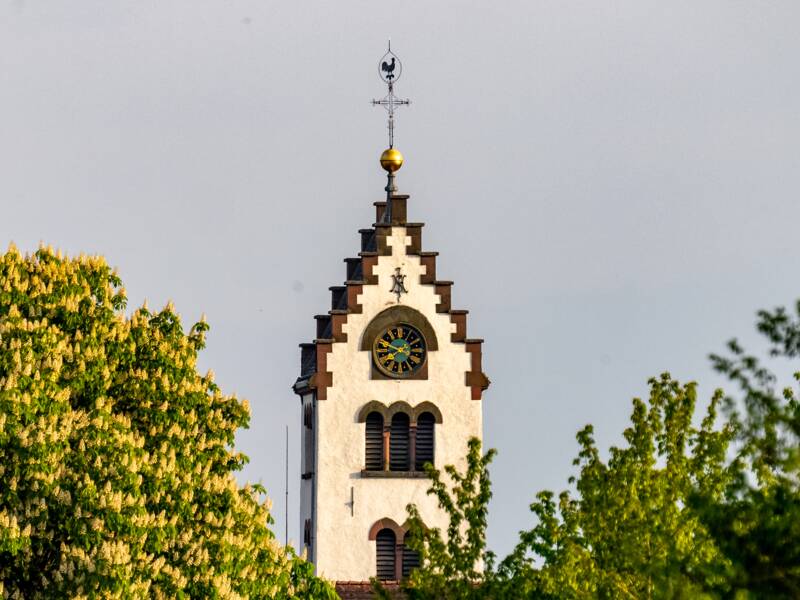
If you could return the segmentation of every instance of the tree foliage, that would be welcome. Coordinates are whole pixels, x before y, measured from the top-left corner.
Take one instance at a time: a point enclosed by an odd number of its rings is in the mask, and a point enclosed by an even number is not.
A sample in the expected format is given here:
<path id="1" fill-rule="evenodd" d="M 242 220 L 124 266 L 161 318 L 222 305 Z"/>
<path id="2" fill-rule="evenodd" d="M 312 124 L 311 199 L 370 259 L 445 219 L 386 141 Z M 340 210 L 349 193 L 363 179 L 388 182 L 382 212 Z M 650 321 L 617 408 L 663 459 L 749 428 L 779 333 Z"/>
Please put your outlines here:
<path id="1" fill-rule="evenodd" d="M 725 355 L 711 355 L 713 366 L 738 386 L 740 394 L 725 396 L 719 389 L 710 400 L 702 418 L 698 416 L 696 384 L 682 384 L 665 374 L 649 381 L 650 393 L 646 400 L 634 399 L 630 425 L 624 432 L 624 445 L 610 448 L 605 460 L 595 442 L 591 424 L 577 434 L 580 451 L 574 463 L 579 473 L 570 479 L 571 488 L 557 495 L 550 491 L 540 491 L 531 507 L 535 520 L 533 527 L 520 533 L 520 541 L 514 551 L 497 565 L 485 547 L 485 522 L 490 491 L 487 467 L 492 454 L 481 457 L 477 440 L 472 443 L 464 476 L 446 468 L 454 483 L 451 492 L 435 470 L 431 490 L 451 519 L 454 543 L 437 530 L 425 530 L 414 507 L 408 508 L 424 562 L 405 585 L 415 598 L 643 599 L 714 598 L 800 598 L 800 406 L 795 388 L 800 375 L 795 371 L 793 384 L 779 386 L 775 372 L 732 340 Z M 800 354 L 800 301 L 793 316 L 783 309 L 758 312 L 757 330 L 769 340 L 768 356 L 791 364 Z M 474 521 L 465 515 L 477 515 L 473 535 L 463 535 Z"/>
<path id="2" fill-rule="evenodd" d="M 202 320 L 185 332 L 171 304 L 155 313 L 144 306 L 125 317 L 126 297 L 119 278 L 100 257 L 65 258 L 45 248 L 25 258 L 13 247 L 0 258 L 0 592 L 7 598 L 247 598 L 334 597 L 329 585 L 314 578 L 306 564 L 276 542 L 270 528 L 269 504 L 259 486 L 238 486 L 233 474 L 248 459 L 233 449 L 235 431 L 249 423 L 248 403 L 221 392 L 211 374 L 198 375 L 195 364 L 208 327 Z"/>
<path id="3" fill-rule="evenodd" d="M 736 340 L 729 341 L 727 355 L 711 355 L 713 366 L 738 386 L 740 395 L 727 396 L 727 413 L 739 432 L 736 476 L 730 481 L 723 503 L 700 505 L 704 520 L 735 567 L 734 586 L 761 598 L 800 598 L 800 406 L 796 386 L 800 373 L 795 361 L 800 354 L 800 300 L 793 315 L 783 308 L 759 311 L 756 327 L 768 342 L 767 355 L 781 366 L 790 365 L 795 380 L 780 386 L 778 376 L 756 356 L 748 354 Z"/>
<path id="4" fill-rule="evenodd" d="M 434 495 L 449 518 L 446 536 L 437 528 L 426 527 L 415 505 L 408 505 L 408 521 L 410 546 L 419 553 L 421 563 L 426 564 L 426 569 L 413 570 L 404 588 L 410 598 L 437 598 L 442 600 L 480 598 L 485 581 L 485 575 L 491 571 L 495 556 L 485 548 L 485 533 L 487 525 L 488 505 L 491 496 L 488 466 L 496 452 L 492 449 L 482 456 L 480 439 L 472 438 L 468 443 L 467 468 L 462 475 L 451 464 L 444 467 L 449 480 L 444 480 L 441 473 L 428 463 L 424 466 L 433 480 L 428 494 Z"/>
<path id="5" fill-rule="evenodd" d="M 651 380 L 648 401 L 634 399 L 630 426 L 624 431 L 625 446 L 610 448 L 608 461 L 603 460 L 593 438 L 592 426 L 587 426 L 577 435 L 581 450 L 574 464 L 579 467 L 579 475 L 572 479 L 574 492 L 562 492 L 556 501 L 552 492 L 540 492 L 531 508 L 538 522 L 531 530 L 522 532 L 519 545 L 506 564 L 515 566 L 510 578 L 523 581 L 532 597 L 581 598 L 701 598 L 726 579 L 730 564 L 689 502 L 698 494 L 709 501 L 720 499 L 731 474 L 725 459 L 735 431 L 730 427 L 715 428 L 721 395 L 715 394 L 699 427 L 693 424 L 697 392 L 694 384 L 682 385 L 666 374 Z"/>

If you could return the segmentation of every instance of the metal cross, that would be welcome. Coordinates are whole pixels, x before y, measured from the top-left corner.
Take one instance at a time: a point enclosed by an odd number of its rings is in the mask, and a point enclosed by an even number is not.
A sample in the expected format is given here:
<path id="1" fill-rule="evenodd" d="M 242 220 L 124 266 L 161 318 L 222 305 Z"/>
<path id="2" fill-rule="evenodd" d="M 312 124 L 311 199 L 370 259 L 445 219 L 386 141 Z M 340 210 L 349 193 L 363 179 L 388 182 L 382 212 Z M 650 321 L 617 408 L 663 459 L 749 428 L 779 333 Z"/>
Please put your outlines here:
<path id="1" fill-rule="evenodd" d="M 393 87 L 394 83 L 399 79 L 402 72 L 402 65 L 399 59 L 391 50 L 391 43 L 389 40 L 388 50 L 379 62 L 379 76 L 388 85 L 388 94 L 381 99 L 377 100 L 373 99 L 371 103 L 375 106 L 383 106 L 386 110 L 388 114 L 389 148 L 393 148 L 394 136 L 394 115 L 395 109 L 401 106 L 410 104 L 410 99 L 400 99 L 394 94 Z"/>
<path id="2" fill-rule="evenodd" d="M 401 274 L 401 268 L 397 267 L 395 270 L 395 274 L 392 275 L 393 280 L 393 284 L 390 292 L 397 295 L 397 302 L 401 301 L 400 300 L 401 294 L 408 292 L 404 285 L 404 281 L 407 275 Z"/>

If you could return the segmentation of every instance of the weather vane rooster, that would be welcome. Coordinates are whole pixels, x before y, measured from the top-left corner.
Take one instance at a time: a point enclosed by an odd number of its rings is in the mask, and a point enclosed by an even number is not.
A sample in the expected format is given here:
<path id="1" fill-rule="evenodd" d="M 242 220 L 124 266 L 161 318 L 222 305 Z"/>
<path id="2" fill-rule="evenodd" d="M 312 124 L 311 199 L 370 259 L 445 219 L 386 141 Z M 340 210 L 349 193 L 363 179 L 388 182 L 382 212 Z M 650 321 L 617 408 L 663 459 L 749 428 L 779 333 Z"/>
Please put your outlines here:
<path id="1" fill-rule="evenodd" d="M 399 59 L 391 50 L 391 43 L 389 40 L 388 50 L 381 59 L 379 63 L 379 76 L 388 85 L 388 93 L 383 99 L 371 101 L 373 105 L 383 106 L 387 110 L 388 114 L 389 148 L 394 148 L 394 112 L 397 107 L 410 104 L 410 100 L 398 98 L 394 93 L 393 86 L 400 77 L 402 73 L 402 64 Z"/>
<path id="2" fill-rule="evenodd" d="M 390 80 L 394 79 L 394 73 L 396 61 L 396 57 L 392 57 L 390 62 L 383 61 L 381 65 L 381 70 L 385 75 L 385 79 Z"/>

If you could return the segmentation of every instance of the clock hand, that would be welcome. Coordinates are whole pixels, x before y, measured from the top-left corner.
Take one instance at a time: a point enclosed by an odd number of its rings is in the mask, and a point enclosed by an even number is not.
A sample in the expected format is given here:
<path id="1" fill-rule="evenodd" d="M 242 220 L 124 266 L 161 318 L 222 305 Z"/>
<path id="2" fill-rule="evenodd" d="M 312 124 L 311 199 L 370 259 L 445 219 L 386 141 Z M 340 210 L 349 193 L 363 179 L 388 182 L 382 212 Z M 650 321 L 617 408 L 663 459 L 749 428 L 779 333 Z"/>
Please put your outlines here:
<path id="1" fill-rule="evenodd" d="M 396 346 L 384 340 L 380 339 L 379 342 L 386 349 L 392 349 L 399 353 L 410 354 L 410 347 L 408 343 L 404 343 L 403 346 Z"/>
<path id="2" fill-rule="evenodd" d="M 384 362 L 386 362 L 396 360 L 396 356 L 399 354 L 406 354 L 407 357 L 408 355 L 409 354 L 400 349 L 397 349 L 396 352 L 387 354 L 383 357 L 380 359 Z"/>

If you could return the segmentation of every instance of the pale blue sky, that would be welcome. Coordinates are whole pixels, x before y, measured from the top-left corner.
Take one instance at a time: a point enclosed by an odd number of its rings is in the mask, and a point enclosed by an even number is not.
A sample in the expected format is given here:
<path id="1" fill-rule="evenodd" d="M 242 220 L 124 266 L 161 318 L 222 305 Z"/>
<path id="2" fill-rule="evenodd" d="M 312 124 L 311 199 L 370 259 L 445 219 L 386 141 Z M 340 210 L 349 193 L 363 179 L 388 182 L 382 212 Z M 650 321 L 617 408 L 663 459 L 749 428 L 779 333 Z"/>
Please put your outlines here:
<path id="1" fill-rule="evenodd" d="M 212 327 L 201 366 L 214 368 L 221 387 L 251 400 L 253 428 L 238 435 L 238 446 L 253 459 L 243 477 L 264 482 L 275 502 L 276 531 L 283 532 L 283 427 L 292 424 L 291 501 L 296 501 L 299 406 L 290 389 L 300 365 L 297 344 L 314 336 L 313 315 L 328 309 L 328 286 L 344 281 L 344 258 L 358 252 L 358 228 L 372 224 L 372 202 L 381 198 L 384 181 L 376 160 L 385 143 L 385 115 L 368 101 L 385 93 L 375 69 L 389 35 L 405 66 L 398 91 L 415 103 L 399 112 L 396 143 L 407 158 L 397 182 L 410 195 L 409 219 L 424 221 L 423 246 L 441 252 L 438 275 L 454 281 L 453 307 L 470 309 L 469 335 L 485 338 L 485 369 L 493 383 L 484 400 L 485 442 L 497 449 L 489 543 L 502 554 L 532 522 L 527 506 L 538 489 L 564 487 L 577 449 L 574 432 L 591 421 L 603 446 L 617 442 L 628 418 L 631 396 L 646 393 L 646 379 L 664 370 L 703 382 L 704 394 L 716 383 L 705 356 L 734 334 L 752 340 L 752 315 L 760 307 L 792 302 L 799 295 L 797 234 L 800 180 L 800 3 L 787 2 L 530 2 L 346 2 L 19 0 L 0 3 L 0 241 L 33 251 L 41 239 L 71 253 L 102 253 L 121 270 L 132 304 L 174 301 L 188 324 L 206 312 Z M 297 540 L 296 512 L 292 506 L 288 531 Z"/>

